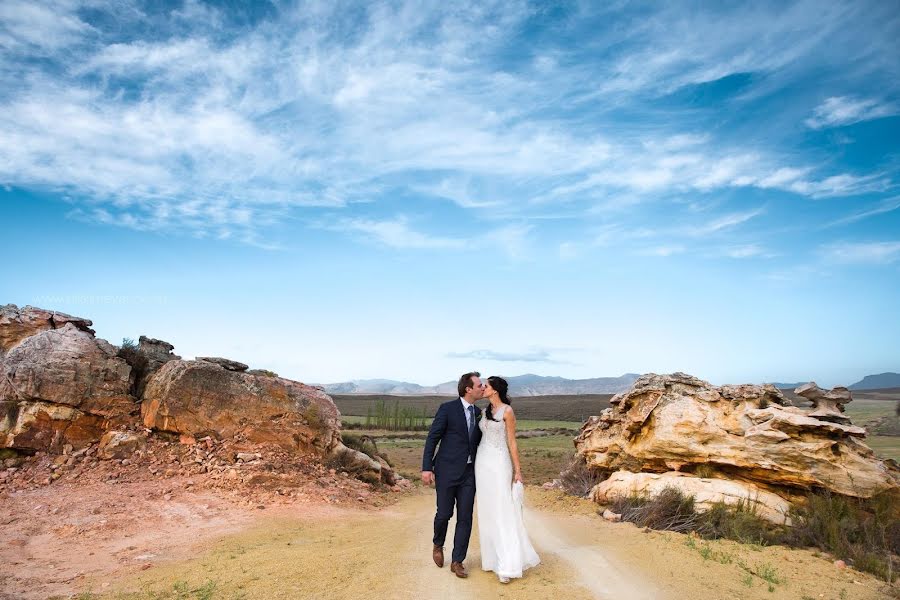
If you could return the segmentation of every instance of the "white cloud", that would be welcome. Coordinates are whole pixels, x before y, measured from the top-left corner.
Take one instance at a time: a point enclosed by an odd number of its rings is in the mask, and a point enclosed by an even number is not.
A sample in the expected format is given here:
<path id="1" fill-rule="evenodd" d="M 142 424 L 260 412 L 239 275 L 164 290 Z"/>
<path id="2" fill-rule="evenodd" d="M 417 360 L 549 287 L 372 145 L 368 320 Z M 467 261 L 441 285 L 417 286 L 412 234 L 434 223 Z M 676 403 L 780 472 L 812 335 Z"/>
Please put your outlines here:
<path id="1" fill-rule="evenodd" d="M 665 245 L 646 248 L 639 251 L 639 254 L 650 256 L 667 257 L 686 252 L 686 248 L 681 245 L 673 244 L 671 245 Z"/>
<path id="2" fill-rule="evenodd" d="M 898 109 L 896 105 L 873 98 L 857 98 L 845 96 L 838 96 L 828 98 L 814 110 L 814 115 L 805 121 L 806 125 L 813 129 L 820 129 L 841 126 L 898 114 Z"/>
<path id="3" fill-rule="evenodd" d="M 406 249 L 429 249 L 446 248 L 458 249 L 466 247 L 466 240 L 462 238 L 435 237 L 410 228 L 407 218 L 401 216 L 391 220 L 345 219 L 328 228 L 342 231 L 362 234 L 364 237 L 393 248 Z"/>
<path id="4" fill-rule="evenodd" d="M 865 210 L 855 212 L 845 217 L 829 223 L 826 227 L 830 227 L 840 225 L 844 225 L 859 221 L 870 217 L 891 212 L 900 208 L 900 196 L 895 196 L 883 200 L 871 207 Z"/>
<path id="5" fill-rule="evenodd" d="M 465 352 L 452 352 L 447 354 L 447 357 L 452 358 L 474 359 L 486 361 L 509 362 L 529 362 L 553 364 L 570 364 L 566 362 L 553 359 L 550 352 L 542 349 L 526 352 L 500 352 L 482 349 Z"/>
<path id="6" fill-rule="evenodd" d="M 753 258 L 761 257 L 764 258 L 769 258 L 775 255 L 758 244 L 747 244 L 745 245 L 734 246 L 724 249 L 725 256 L 736 259 Z"/>
<path id="7" fill-rule="evenodd" d="M 709 235 L 733 228 L 746 222 L 764 213 L 764 208 L 757 208 L 757 209 L 738 213 L 734 213 L 722 215 L 706 223 L 687 227 L 682 230 L 682 234 L 694 237 L 700 237 Z"/>
<path id="8" fill-rule="evenodd" d="M 128 5 L 96 4 L 96 11 L 113 11 L 115 32 L 83 22 L 76 3 L 3 3 L 0 42 L 15 51 L 0 58 L 0 135 L 5 143 L 0 156 L 0 180 L 19 187 L 48 189 L 90 199 L 78 216 L 136 228 L 199 231 L 214 237 L 225 221 L 239 240 L 299 208 L 340 207 L 377 200 L 389 190 L 444 198 L 465 209 L 502 214 L 523 223 L 544 205 L 570 204 L 594 217 L 664 196 L 748 186 L 822 197 L 886 190 L 892 183 L 887 174 L 863 175 L 812 167 L 763 143 L 724 143 L 716 134 L 665 116 L 649 125 L 620 122 L 603 112 L 628 102 L 730 74 L 762 70 L 775 79 L 782 70 L 820 59 L 831 35 L 845 35 L 856 9 L 832 6 L 814 23 L 807 22 L 812 5 L 684 15 L 666 7 L 636 22 L 614 9 L 601 9 L 623 24 L 601 30 L 583 50 L 543 42 L 525 66 L 516 69 L 498 62 L 533 9 L 520 3 L 471 3 L 451 12 L 425 10 L 416 3 L 374 4 L 354 15 L 325 2 L 279 9 L 276 18 L 229 30 L 227 15 L 191 1 L 152 24 L 153 38 L 138 34 L 151 17 Z M 496 233 L 509 256 L 522 256 L 529 231 L 520 225 Z M 597 51 L 610 52 L 610 61 L 578 60 Z M 20 58 L 37 52 L 48 59 L 37 66 Z M 765 33 L 767 45 L 747 44 Z"/>
<path id="9" fill-rule="evenodd" d="M 889 264 L 900 260 L 900 241 L 884 241 L 880 242 L 841 242 L 822 246 L 821 251 L 828 260 L 832 262 L 850 264 Z"/>

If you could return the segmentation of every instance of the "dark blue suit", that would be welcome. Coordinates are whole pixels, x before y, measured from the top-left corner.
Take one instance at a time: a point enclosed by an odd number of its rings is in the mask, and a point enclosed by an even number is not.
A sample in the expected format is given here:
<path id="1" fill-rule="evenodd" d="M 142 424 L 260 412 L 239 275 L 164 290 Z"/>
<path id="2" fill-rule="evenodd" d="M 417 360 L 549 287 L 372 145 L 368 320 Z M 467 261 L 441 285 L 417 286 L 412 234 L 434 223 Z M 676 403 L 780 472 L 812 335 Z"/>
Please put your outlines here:
<path id="1" fill-rule="evenodd" d="M 474 461 L 481 435 L 477 419 L 479 412 L 476 408 L 473 420 L 473 432 L 470 437 L 463 405 L 459 397 L 441 405 L 437 410 L 425 443 L 422 471 L 434 471 L 437 496 L 437 510 L 434 521 L 434 531 L 433 544 L 443 547 L 450 517 L 456 504 L 457 519 L 452 556 L 452 562 L 461 562 L 465 559 L 471 533 L 475 491 Z M 466 463 L 470 455 L 473 463 Z"/>

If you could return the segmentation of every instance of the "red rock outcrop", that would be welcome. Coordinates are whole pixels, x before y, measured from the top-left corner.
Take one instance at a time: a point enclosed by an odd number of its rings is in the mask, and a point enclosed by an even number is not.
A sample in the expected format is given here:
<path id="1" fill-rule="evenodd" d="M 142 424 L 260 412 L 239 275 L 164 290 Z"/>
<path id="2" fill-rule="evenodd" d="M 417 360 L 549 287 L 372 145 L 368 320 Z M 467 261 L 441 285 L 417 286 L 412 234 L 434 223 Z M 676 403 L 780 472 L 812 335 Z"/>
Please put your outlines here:
<path id="1" fill-rule="evenodd" d="M 230 370 L 218 364 L 201 360 L 177 360 L 167 362 L 152 376 L 145 389 L 142 405 L 143 424 L 149 428 L 194 436 L 211 435 L 218 438 L 240 435 L 254 443 L 273 443 L 285 449 L 324 456 L 334 450 L 340 442 L 340 415 L 331 398 L 320 389 L 280 377 L 271 377 Z"/>
<path id="2" fill-rule="evenodd" d="M 104 340 L 95 338 L 89 320 L 29 307 L 19 310 L 12 304 L 2 308 L 3 319 L 0 329 L 5 351 L 0 358 L 0 447 L 58 452 L 66 443 L 80 447 L 97 440 L 109 426 L 134 420 L 138 409 L 135 399 L 129 395 L 131 368 L 124 360 L 116 356 L 116 348 Z"/>

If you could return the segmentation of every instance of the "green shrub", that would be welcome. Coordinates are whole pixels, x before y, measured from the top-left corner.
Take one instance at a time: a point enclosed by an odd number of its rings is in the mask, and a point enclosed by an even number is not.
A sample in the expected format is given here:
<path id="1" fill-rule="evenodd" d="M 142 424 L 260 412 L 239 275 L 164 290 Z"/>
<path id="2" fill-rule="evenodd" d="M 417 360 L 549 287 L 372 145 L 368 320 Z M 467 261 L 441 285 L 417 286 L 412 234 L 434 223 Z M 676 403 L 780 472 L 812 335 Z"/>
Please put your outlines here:
<path id="1" fill-rule="evenodd" d="M 874 574 L 890 583 L 896 579 L 900 552 L 900 492 L 890 491 L 867 500 L 847 497 L 825 492 L 808 494 L 805 505 L 793 508 L 790 514 L 793 527 L 775 525 L 758 516 L 752 502 L 742 502 L 732 505 L 717 503 L 704 513 L 695 513 L 694 496 L 686 495 L 677 488 L 668 487 L 656 496 L 633 495 L 616 499 L 610 506 L 611 511 L 622 514 L 622 519 L 643 527 L 683 532 L 692 531 L 704 539 L 729 539 L 744 543 L 764 545 L 780 544 L 798 547 L 816 547 L 846 561 L 856 569 Z M 777 583 L 777 577 L 760 576 L 770 583 Z"/>
<path id="2" fill-rule="evenodd" d="M 873 573 L 890 582 L 895 579 L 898 565 L 897 556 L 900 552 L 900 492 L 889 491 L 867 500 L 847 497 L 824 492 L 808 495 L 806 505 L 794 508 L 791 515 L 794 523 L 789 541 L 793 545 L 819 547 L 846 561 L 858 569 Z"/>

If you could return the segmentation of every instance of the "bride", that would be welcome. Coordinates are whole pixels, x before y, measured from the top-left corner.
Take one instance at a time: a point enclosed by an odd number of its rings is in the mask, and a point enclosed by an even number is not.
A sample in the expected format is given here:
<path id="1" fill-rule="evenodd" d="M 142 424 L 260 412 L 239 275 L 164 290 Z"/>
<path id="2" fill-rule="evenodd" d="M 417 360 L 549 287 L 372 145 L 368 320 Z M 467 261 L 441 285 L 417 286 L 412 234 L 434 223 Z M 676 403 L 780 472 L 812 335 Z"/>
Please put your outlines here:
<path id="1" fill-rule="evenodd" d="M 475 461 L 476 501 L 482 570 L 495 572 L 502 583 L 508 583 L 510 578 L 521 578 L 524 570 L 539 564 L 540 560 L 530 541 L 524 525 L 521 505 L 513 498 L 513 476 L 517 485 L 522 485 L 522 476 L 515 435 L 516 419 L 507 396 L 508 384 L 503 378 L 493 376 L 488 378 L 483 397 L 489 400 L 489 404 L 484 410 L 479 425 L 482 435 Z"/>

